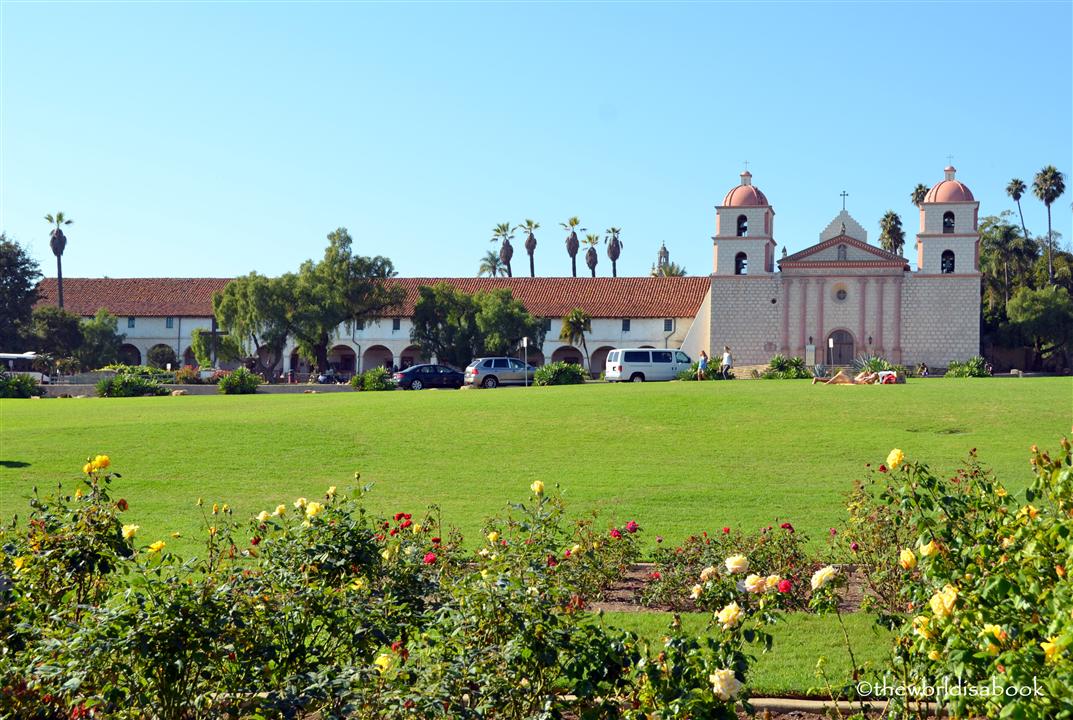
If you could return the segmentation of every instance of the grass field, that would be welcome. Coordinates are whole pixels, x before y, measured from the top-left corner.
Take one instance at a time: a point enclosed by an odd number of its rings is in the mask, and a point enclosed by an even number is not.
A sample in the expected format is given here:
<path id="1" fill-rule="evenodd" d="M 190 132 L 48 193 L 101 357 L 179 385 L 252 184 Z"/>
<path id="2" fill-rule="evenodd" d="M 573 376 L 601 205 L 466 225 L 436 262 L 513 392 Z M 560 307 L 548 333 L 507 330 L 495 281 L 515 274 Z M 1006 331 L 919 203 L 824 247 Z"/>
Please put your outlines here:
<path id="1" fill-rule="evenodd" d="M 148 540 L 177 530 L 188 537 L 198 528 L 197 497 L 228 502 L 240 513 L 250 515 L 300 495 L 315 497 L 330 485 L 351 486 L 354 471 L 376 485 L 369 504 L 377 511 L 417 510 L 439 503 L 445 521 L 473 537 L 483 518 L 503 511 L 508 501 L 525 497 L 532 480 L 561 485 L 575 511 L 599 507 L 619 521 L 635 517 L 647 531 L 648 542 L 658 533 L 673 541 L 692 532 L 729 525 L 751 529 L 783 517 L 816 538 L 842 517 L 843 498 L 854 479 L 865 475 L 865 462 L 881 463 L 892 446 L 944 470 L 953 469 L 971 447 L 1013 488 L 1024 487 L 1030 444 L 1052 445 L 1071 428 L 1073 381 L 1067 378 L 922 381 L 899 386 L 815 387 L 804 381 L 635 384 L 463 391 L 0 401 L 0 514 L 22 511 L 31 488 L 76 479 L 87 454 L 109 453 L 122 477 L 115 492 L 131 501 L 130 516 Z"/>

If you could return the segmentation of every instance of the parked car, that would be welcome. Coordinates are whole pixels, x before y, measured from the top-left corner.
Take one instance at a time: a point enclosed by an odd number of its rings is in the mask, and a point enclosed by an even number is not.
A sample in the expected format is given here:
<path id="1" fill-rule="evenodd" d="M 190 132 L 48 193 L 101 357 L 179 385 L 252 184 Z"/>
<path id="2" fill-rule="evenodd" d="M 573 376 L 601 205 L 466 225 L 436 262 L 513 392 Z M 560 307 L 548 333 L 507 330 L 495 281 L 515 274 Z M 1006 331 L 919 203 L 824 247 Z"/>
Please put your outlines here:
<path id="1" fill-rule="evenodd" d="M 503 357 L 475 358 L 465 370 L 465 383 L 486 388 L 494 388 L 501 384 L 532 384 L 533 378 L 536 368 L 515 358 Z"/>
<path id="2" fill-rule="evenodd" d="M 400 388 L 405 389 L 420 390 L 426 388 L 451 388 L 458 389 L 463 385 L 464 379 L 463 373 L 446 366 L 430 364 L 424 364 L 413 366 L 393 374 L 392 379 Z"/>
<path id="3" fill-rule="evenodd" d="M 335 368 L 330 368 L 325 371 L 320 373 L 316 378 L 316 382 L 319 384 L 337 384 L 349 382 L 349 376 L 334 369 Z"/>
<path id="4" fill-rule="evenodd" d="M 636 382 L 674 380 L 681 371 L 690 369 L 692 362 L 687 354 L 679 350 L 639 348 L 635 349 L 615 349 L 608 354 L 605 366 L 605 379 L 609 382 L 629 381 Z"/>

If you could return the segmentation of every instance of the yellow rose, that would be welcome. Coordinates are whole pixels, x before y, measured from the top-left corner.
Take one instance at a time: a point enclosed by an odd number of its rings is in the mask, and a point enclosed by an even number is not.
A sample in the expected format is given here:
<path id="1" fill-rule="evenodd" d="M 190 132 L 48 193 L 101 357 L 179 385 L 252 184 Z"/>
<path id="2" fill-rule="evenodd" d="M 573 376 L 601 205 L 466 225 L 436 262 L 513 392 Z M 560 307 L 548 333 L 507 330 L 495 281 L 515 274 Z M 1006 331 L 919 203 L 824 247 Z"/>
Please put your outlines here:
<path id="1" fill-rule="evenodd" d="M 86 463 L 83 467 L 83 472 L 88 475 L 89 474 L 95 469 L 92 464 L 93 463 Z"/>
<path id="2" fill-rule="evenodd" d="M 229 505 L 226 503 L 222 505 L 222 512 L 226 514 L 229 514 L 231 510 L 230 509 Z"/>
<path id="3" fill-rule="evenodd" d="M 148 551 L 151 553 L 157 553 L 161 551 L 166 545 L 165 541 L 159 540 L 148 546 Z"/>
<path id="4" fill-rule="evenodd" d="M 208 534 L 211 536 L 215 536 L 217 533 L 217 528 L 214 526 L 212 526 L 208 528 Z"/>
<path id="5" fill-rule="evenodd" d="M 93 462 L 98 469 L 102 469 L 106 468 L 110 466 L 110 460 L 109 456 L 105 455 L 99 455 L 95 457 Z"/>
<path id="6" fill-rule="evenodd" d="M 992 636 L 1000 641 L 1005 641 L 1008 636 L 1001 626 L 990 624 L 985 624 L 981 632 L 982 636 L 990 635 Z"/>
<path id="7" fill-rule="evenodd" d="M 577 555 L 582 553 L 583 549 L 580 544 L 576 544 L 571 547 L 571 555 Z"/>
<path id="8" fill-rule="evenodd" d="M 698 600 L 702 596 L 703 592 L 703 586 L 699 584 L 695 584 L 691 590 L 691 598 L 694 600 Z"/>
<path id="9" fill-rule="evenodd" d="M 716 567 L 712 566 L 708 566 L 701 571 L 700 578 L 701 582 L 707 582 L 713 578 L 718 576 L 718 571 Z"/>
<path id="10" fill-rule="evenodd" d="M 952 613 L 958 596 L 958 592 L 956 588 L 951 585 L 946 585 L 943 590 L 935 593 L 929 601 L 931 607 L 936 616 L 941 617 L 946 617 Z"/>
<path id="11" fill-rule="evenodd" d="M 933 639 L 934 635 L 929 626 L 929 617 L 921 615 L 914 618 L 912 624 L 914 632 L 929 640 Z"/>
<path id="12" fill-rule="evenodd" d="M 738 554 L 729 557 L 725 559 L 725 565 L 728 571 L 733 574 L 742 573 L 746 572 L 750 566 L 748 560 L 744 555 Z"/>
<path id="13" fill-rule="evenodd" d="M 271 517 L 270 513 L 266 511 L 262 511 L 255 517 L 260 523 L 264 523 L 268 521 Z"/>
<path id="14" fill-rule="evenodd" d="M 1049 638 L 1049 640 L 1039 643 L 1045 654 L 1045 661 L 1048 663 L 1052 663 L 1057 662 L 1058 656 L 1062 653 L 1062 649 L 1058 643 L 1056 637 Z"/>
<path id="15" fill-rule="evenodd" d="M 540 496 L 544 493 L 544 483 L 538 480 L 531 483 L 531 490 L 535 495 Z"/>
<path id="16" fill-rule="evenodd" d="M 763 593 L 766 588 L 766 582 L 764 578 L 756 574 L 751 574 L 744 580 L 744 586 L 747 591 L 753 593 Z"/>
<path id="17" fill-rule="evenodd" d="M 929 659 L 936 662 L 940 661 L 942 657 L 940 651 L 932 649 L 934 650 L 929 651 L 928 656 Z"/>
<path id="18" fill-rule="evenodd" d="M 727 669 L 722 670 L 718 670 L 709 675 L 709 680 L 713 686 L 713 691 L 716 696 L 722 700 L 727 701 L 736 695 L 743 685 L 736 677 L 733 670 Z"/>
<path id="19" fill-rule="evenodd" d="M 324 510 L 324 506 L 318 502 L 309 502 L 305 509 L 307 518 L 314 518 Z"/>
<path id="20" fill-rule="evenodd" d="M 827 566 L 816 571 L 811 578 L 811 586 L 814 591 L 821 588 L 830 582 L 837 574 L 837 570 L 831 566 Z"/>
<path id="21" fill-rule="evenodd" d="M 388 654 L 381 654 L 374 660 L 374 664 L 379 670 L 381 674 L 388 672 L 394 663 L 393 657 Z"/>
<path id="22" fill-rule="evenodd" d="M 767 591 L 768 590 L 776 589 L 782 578 L 778 575 L 771 575 L 766 578 L 765 583 Z"/>
<path id="23" fill-rule="evenodd" d="M 914 553 L 910 549 L 906 548 L 901 550 L 899 558 L 899 564 L 904 570 L 909 571 L 913 570 L 917 564 L 917 559 Z"/>
<path id="24" fill-rule="evenodd" d="M 326 493 L 326 497 L 331 500 L 336 495 L 337 489 L 335 485 L 329 487 Z"/>
<path id="25" fill-rule="evenodd" d="M 1026 517 L 1030 520 L 1034 520 L 1038 516 L 1039 510 L 1030 504 L 1023 507 L 1018 513 L 1018 518 Z"/>
<path id="26" fill-rule="evenodd" d="M 741 618 L 742 613 L 741 609 L 735 601 L 726 606 L 717 613 L 717 618 L 723 629 L 729 629 L 737 625 Z"/>
<path id="27" fill-rule="evenodd" d="M 134 537 L 140 528 L 140 526 L 136 524 L 126 524 L 128 525 L 123 525 L 121 530 L 123 538 L 128 540 Z"/>
<path id="28" fill-rule="evenodd" d="M 359 577 L 352 581 L 352 588 L 355 590 L 363 590 L 366 586 L 367 583 L 365 578 Z"/>
<path id="29" fill-rule="evenodd" d="M 77 488 L 74 497 L 77 499 L 81 499 L 83 496 L 83 491 L 79 488 Z"/>
<path id="30" fill-rule="evenodd" d="M 413 534 L 418 534 L 423 531 L 424 528 L 422 524 L 416 522 L 412 527 Z"/>
<path id="31" fill-rule="evenodd" d="M 889 469 L 893 470 L 903 463 L 904 459 L 904 453 L 899 449 L 895 448 L 888 454 L 887 461 L 887 465 Z"/>
<path id="32" fill-rule="evenodd" d="M 304 497 L 300 497 L 295 500 L 292 506 L 296 509 L 301 509 L 305 507 L 307 503 L 307 499 Z"/>
<path id="33" fill-rule="evenodd" d="M 1007 496 L 1008 494 L 1007 490 L 1003 486 L 998 486 L 995 492 L 998 497 L 1002 498 Z"/>
<path id="34" fill-rule="evenodd" d="M 21 572 L 25 565 L 27 561 L 27 557 L 17 557 L 13 559 L 14 568 L 17 572 Z"/>
<path id="35" fill-rule="evenodd" d="M 930 557 L 938 553 L 939 548 L 935 541 L 931 539 L 927 544 L 920 546 L 920 555 L 923 557 Z"/>
<path id="36" fill-rule="evenodd" d="M 494 531 L 487 533 L 487 539 L 490 543 L 495 544 L 499 539 L 499 533 Z"/>
<path id="37" fill-rule="evenodd" d="M 282 516 L 286 513 L 287 509 L 284 504 L 279 504 L 276 508 L 273 514 L 277 516 Z"/>

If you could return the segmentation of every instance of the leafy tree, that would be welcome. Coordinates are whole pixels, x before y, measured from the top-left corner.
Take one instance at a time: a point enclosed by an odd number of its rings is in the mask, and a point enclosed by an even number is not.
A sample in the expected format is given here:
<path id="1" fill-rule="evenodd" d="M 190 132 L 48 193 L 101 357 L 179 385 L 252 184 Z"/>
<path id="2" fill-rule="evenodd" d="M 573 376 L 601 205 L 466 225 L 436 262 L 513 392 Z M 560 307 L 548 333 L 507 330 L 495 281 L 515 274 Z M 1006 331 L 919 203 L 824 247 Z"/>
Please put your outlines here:
<path id="1" fill-rule="evenodd" d="M 456 367 L 465 367 L 472 358 L 478 355 L 480 350 L 479 331 L 477 327 L 473 298 L 446 283 L 439 283 L 433 286 L 421 286 L 412 321 L 411 341 L 420 347 L 425 356 L 435 355 L 439 362 Z"/>
<path id="2" fill-rule="evenodd" d="M 83 342 L 80 317 L 54 306 L 43 306 L 34 310 L 32 317 L 32 332 L 37 350 L 57 358 L 73 356 Z"/>
<path id="3" fill-rule="evenodd" d="M 291 317 L 291 328 L 300 354 L 315 364 L 317 370 L 327 369 L 329 342 L 342 324 L 349 332 L 356 324 L 382 317 L 386 311 L 399 305 L 404 298 L 404 288 L 397 286 L 388 286 L 385 281 L 397 275 L 389 258 L 379 256 L 369 257 L 352 254 L 352 238 L 345 228 L 339 228 L 328 235 L 329 244 L 320 262 L 308 260 L 300 267 L 295 283 L 295 300 Z"/>
<path id="4" fill-rule="evenodd" d="M 475 323 L 478 333 L 478 342 L 482 350 L 481 354 L 498 355 L 506 355 L 515 353 L 521 345 L 522 339 L 529 337 L 537 347 L 543 344 L 544 336 L 543 323 L 541 319 L 533 317 L 519 300 L 514 299 L 510 289 L 503 288 L 495 290 L 478 292 L 474 295 L 475 313 Z"/>
<path id="5" fill-rule="evenodd" d="M 567 251 L 571 259 L 572 276 L 577 278 L 576 271 L 576 257 L 580 246 L 577 233 L 579 231 L 584 232 L 586 228 L 579 228 L 580 222 L 578 216 L 569 217 L 568 221 L 560 223 L 561 227 L 568 232 L 565 242 Z"/>
<path id="6" fill-rule="evenodd" d="M 36 286 L 41 274 L 39 265 L 21 245 L 7 238 L 5 233 L 0 233 L 0 349 L 7 352 L 20 350 L 31 325 L 34 304 L 37 298 Z"/>
<path id="7" fill-rule="evenodd" d="M 213 308 L 218 325 L 227 334 L 215 337 L 215 354 L 218 361 L 249 361 L 255 364 L 255 371 L 266 376 L 280 363 L 292 324 L 292 314 L 295 310 L 297 281 L 295 274 L 286 274 L 277 278 L 270 278 L 253 272 L 228 283 L 222 292 L 214 293 Z M 201 367 L 213 367 L 212 333 L 202 334 L 195 330 L 193 350 Z"/>
<path id="8" fill-rule="evenodd" d="M 606 230 L 606 234 L 604 239 L 607 244 L 607 248 L 608 256 L 612 263 L 612 276 L 617 278 L 617 261 L 621 254 L 621 249 L 623 245 L 620 239 L 621 228 L 612 227 Z"/>
<path id="9" fill-rule="evenodd" d="M 1034 243 L 1026 242 L 1016 226 L 1006 221 L 1010 213 L 1006 211 L 998 216 L 987 216 L 980 221 L 981 249 L 980 264 L 985 276 L 985 282 L 991 281 L 993 287 L 1001 290 L 1004 306 L 1008 303 L 1015 287 L 1020 284 L 1028 284 L 1027 272 L 1031 269 L 1035 251 Z"/>
<path id="10" fill-rule="evenodd" d="M 1008 315 L 1011 323 L 1018 326 L 1025 335 L 1033 339 L 1036 350 L 1042 357 L 1054 357 L 1062 368 L 1067 367 L 1073 338 L 1073 300 L 1065 288 L 1051 285 L 1037 290 L 1023 288 L 1016 293 L 1008 305 Z"/>
<path id="11" fill-rule="evenodd" d="M 596 278 L 596 268 L 598 261 L 598 254 L 595 248 L 599 244 L 600 240 L 599 235 L 592 233 L 586 235 L 584 242 L 588 247 L 585 258 L 586 264 L 590 269 L 592 278 Z"/>
<path id="12" fill-rule="evenodd" d="M 929 189 L 925 184 L 918 183 L 911 193 L 911 202 L 920 209 Z"/>
<path id="13" fill-rule="evenodd" d="M 484 276 L 493 277 L 506 275 L 506 270 L 503 266 L 498 253 L 493 251 L 488 251 L 482 259 L 478 271 L 478 276 Z"/>
<path id="14" fill-rule="evenodd" d="M 61 211 L 54 216 L 48 213 L 44 218 L 53 228 L 50 234 L 50 247 L 57 260 L 58 305 L 61 310 L 64 306 L 62 267 L 62 255 L 67 244 L 67 240 L 62 230 L 62 226 L 73 224 L 73 220 L 67 219 Z"/>
<path id="15" fill-rule="evenodd" d="M 177 367 L 178 362 L 175 349 L 169 345 L 162 343 L 151 347 L 147 353 L 147 364 L 156 368 L 165 368 L 170 364 L 173 370 Z"/>
<path id="16" fill-rule="evenodd" d="M 529 257 L 530 276 L 535 278 L 534 254 L 537 246 L 537 242 L 534 232 L 540 227 L 539 223 L 527 218 L 520 227 L 526 232 L 525 248 Z"/>
<path id="17" fill-rule="evenodd" d="M 500 242 L 499 257 L 500 262 L 505 269 L 507 277 L 512 277 L 511 261 L 513 256 L 513 248 L 511 241 L 514 237 L 514 233 L 516 229 L 511 227 L 509 223 L 500 223 L 494 228 L 492 242 Z"/>
<path id="18" fill-rule="evenodd" d="M 1063 173 L 1059 172 L 1054 166 L 1048 165 L 1036 174 L 1033 183 L 1033 191 L 1037 198 L 1045 204 L 1047 210 L 1048 224 L 1048 232 L 1046 245 L 1048 262 L 1048 282 L 1054 283 L 1053 251 L 1055 239 L 1052 228 L 1051 206 L 1055 200 L 1063 194 L 1065 190 Z"/>
<path id="19" fill-rule="evenodd" d="M 892 210 L 888 210 L 883 216 L 880 222 L 881 233 L 880 238 L 880 246 L 885 250 L 900 255 L 904 247 L 905 234 L 902 225 L 902 221 L 899 215 Z"/>
<path id="20" fill-rule="evenodd" d="M 1020 217 L 1022 230 L 1022 237 L 1026 239 L 1030 237 L 1027 231 L 1024 220 L 1022 208 L 1020 201 L 1027 189 L 1024 181 L 1018 178 L 1012 178 L 1006 188 L 1006 192 L 1016 203 Z"/>
<path id="21" fill-rule="evenodd" d="M 652 277 L 681 277 L 687 275 L 687 269 L 674 262 L 669 262 L 665 264 L 653 267 L 650 273 Z"/>
<path id="22" fill-rule="evenodd" d="M 585 337 L 585 332 L 591 332 L 591 316 L 579 308 L 574 308 L 563 320 L 559 339 L 564 342 L 576 347 L 580 344 L 586 359 L 586 368 L 590 364 Z"/>
<path id="23" fill-rule="evenodd" d="M 1050 270 L 1049 271 L 1046 255 L 1041 254 L 1037 259 L 1032 273 L 1035 279 L 1034 287 L 1043 287 L 1050 284 L 1060 287 L 1064 287 L 1073 294 L 1073 266 L 1073 254 L 1060 250 L 1055 250 L 1053 256 Z M 1054 242 L 1056 246 L 1062 236 L 1058 231 L 1052 231 L 1055 237 Z M 1049 283 L 1048 274 L 1053 271 L 1053 283 Z"/>
<path id="24" fill-rule="evenodd" d="M 120 348 L 126 336 L 118 332 L 118 319 L 102 307 L 92 319 L 82 320 L 81 325 L 83 340 L 75 355 L 82 368 L 89 370 L 97 369 L 109 364 L 118 362 Z"/>

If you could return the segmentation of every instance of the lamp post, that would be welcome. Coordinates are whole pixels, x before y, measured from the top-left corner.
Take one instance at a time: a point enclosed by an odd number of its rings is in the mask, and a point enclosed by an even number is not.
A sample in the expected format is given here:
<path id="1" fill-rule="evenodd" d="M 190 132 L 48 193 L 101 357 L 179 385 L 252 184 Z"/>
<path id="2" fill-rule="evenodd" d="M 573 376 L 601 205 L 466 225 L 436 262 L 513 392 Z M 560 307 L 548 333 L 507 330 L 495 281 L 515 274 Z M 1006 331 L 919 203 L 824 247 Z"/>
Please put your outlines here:
<path id="1" fill-rule="evenodd" d="M 827 364 L 830 365 L 833 363 L 833 353 L 834 341 L 832 336 L 828 340 L 828 360 Z"/>
<path id="2" fill-rule="evenodd" d="M 524 384 L 525 387 L 528 387 L 528 367 L 527 356 L 528 338 L 524 336 L 522 340 L 523 350 L 523 358 L 524 366 L 523 370 Z"/>

